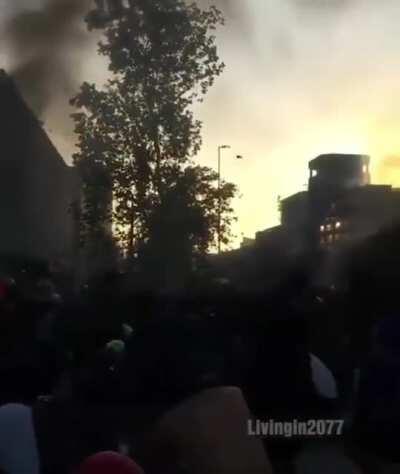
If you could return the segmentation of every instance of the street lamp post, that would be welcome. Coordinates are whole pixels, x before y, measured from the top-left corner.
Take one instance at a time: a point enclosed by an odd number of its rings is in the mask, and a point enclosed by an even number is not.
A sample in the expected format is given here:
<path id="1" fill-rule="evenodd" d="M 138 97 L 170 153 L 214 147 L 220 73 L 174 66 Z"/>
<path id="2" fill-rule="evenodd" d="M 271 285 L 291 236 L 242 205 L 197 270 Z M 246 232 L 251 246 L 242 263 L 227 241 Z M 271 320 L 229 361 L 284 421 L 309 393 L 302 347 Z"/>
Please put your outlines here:
<path id="1" fill-rule="evenodd" d="M 221 193 L 220 195 L 221 187 L 221 150 L 230 148 L 230 145 L 222 145 L 218 146 L 218 226 L 217 230 L 218 234 L 218 255 L 221 251 L 221 210 L 222 212 L 221 205 Z"/>

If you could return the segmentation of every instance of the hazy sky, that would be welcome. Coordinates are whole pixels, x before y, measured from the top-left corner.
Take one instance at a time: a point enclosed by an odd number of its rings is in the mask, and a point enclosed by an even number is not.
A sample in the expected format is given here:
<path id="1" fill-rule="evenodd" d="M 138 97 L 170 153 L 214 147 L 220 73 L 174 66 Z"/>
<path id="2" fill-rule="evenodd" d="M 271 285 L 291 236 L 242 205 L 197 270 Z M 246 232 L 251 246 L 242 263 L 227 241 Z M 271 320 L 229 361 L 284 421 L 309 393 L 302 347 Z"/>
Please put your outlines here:
<path id="1" fill-rule="evenodd" d="M 239 222 L 235 233 L 251 236 L 257 231 L 278 223 L 277 198 L 304 189 L 307 181 L 307 162 L 322 152 L 358 152 L 371 154 L 373 181 L 400 185 L 400 108 L 400 37 L 398 30 L 400 19 L 400 0 L 222 0 L 216 1 L 227 14 L 227 24 L 218 35 L 219 50 L 227 68 L 197 112 L 204 123 L 204 145 L 198 159 L 204 164 L 217 166 L 217 145 L 228 144 L 233 148 L 224 152 L 222 169 L 223 177 L 238 184 L 242 195 L 235 205 Z M 78 79 L 101 80 L 105 69 L 95 55 L 95 39 L 88 36 L 80 48 L 69 47 L 70 69 Z M 59 99 L 48 106 L 45 116 L 47 128 L 52 130 L 52 137 L 67 161 L 70 153 L 71 134 L 64 134 L 64 113 L 60 116 L 61 104 Z M 1 18 L 8 18 L 11 4 L 15 8 L 33 4 L 35 0 L 0 0 Z M 246 159 L 237 161 L 233 158 L 239 153 Z M 4 50 L 1 57 L 7 66 L 7 56 Z"/>

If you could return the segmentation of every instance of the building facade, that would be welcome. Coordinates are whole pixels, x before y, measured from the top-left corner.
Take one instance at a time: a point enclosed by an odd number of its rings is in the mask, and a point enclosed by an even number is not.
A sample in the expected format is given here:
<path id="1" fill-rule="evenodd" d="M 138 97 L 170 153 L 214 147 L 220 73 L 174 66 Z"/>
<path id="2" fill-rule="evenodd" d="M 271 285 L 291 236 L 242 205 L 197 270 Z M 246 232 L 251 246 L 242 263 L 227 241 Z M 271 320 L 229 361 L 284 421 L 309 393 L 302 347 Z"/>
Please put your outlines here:
<path id="1" fill-rule="evenodd" d="M 336 202 L 355 190 L 370 185 L 370 175 L 369 171 L 370 159 L 367 155 L 342 154 L 324 154 L 310 161 L 309 166 L 309 184 L 308 188 L 309 202 L 309 220 L 311 245 L 314 247 L 320 243 L 319 232 L 325 219 L 329 218 L 331 211 L 335 206 Z"/>
<path id="2" fill-rule="evenodd" d="M 298 254 L 353 244 L 400 221 L 400 190 L 388 185 L 371 185 L 370 168 L 370 157 L 365 155 L 343 154 L 326 154 L 309 161 L 309 179 L 308 190 L 296 193 L 284 199 L 280 199 L 281 225 L 256 233 L 256 246 L 265 248 L 265 250 L 285 246 L 288 254 Z"/>
<path id="3" fill-rule="evenodd" d="M 21 97 L 13 81 L 5 72 L 0 71 L 0 128 L 1 144 L 0 167 L 0 216 L 2 227 L 0 234 L 0 257 L 2 261 L 13 259 L 32 261 L 39 260 L 50 262 L 57 262 L 73 265 L 77 250 L 79 236 L 76 210 L 80 203 L 80 182 L 75 169 L 67 165 L 55 148 L 40 123 Z"/>
<path id="4" fill-rule="evenodd" d="M 331 205 L 329 210 L 321 221 L 319 229 L 320 239 L 320 245 L 327 248 L 341 244 L 352 243 L 359 241 L 395 224 L 400 218 L 400 190 L 393 188 L 389 185 L 369 185 L 369 184 L 348 191 L 337 198 Z"/>
<path id="5" fill-rule="evenodd" d="M 246 288 L 272 289 L 278 287 L 288 274 L 298 265 L 311 266 L 313 284 L 327 286 L 336 285 L 340 279 L 342 252 L 353 247 L 368 237 L 376 234 L 400 222 L 400 191 L 389 185 L 371 185 L 370 180 L 370 157 L 363 155 L 329 154 L 320 156 L 309 162 L 310 177 L 308 190 L 296 193 L 279 201 L 282 224 L 256 233 L 255 243 L 221 255 L 214 261 L 217 267 L 240 287 Z"/>
<path id="6" fill-rule="evenodd" d="M 365 155 L 343 154 L 325 154 L 317 157 L 309 162 L 309 180 L 308 191 L 299 192 L 280 201 L 281 221 L 280 231 L 288 233 L 294 237 L 299 251 L 314 250 L 318 248 L 328 248 L 337 244 L 346 242 L 351 243 L 375 233 L 388 226 L 393 224 L 400 219 L 400 191 L 389 185 L 372 185 L 370 179 L 370 157 Z"/>

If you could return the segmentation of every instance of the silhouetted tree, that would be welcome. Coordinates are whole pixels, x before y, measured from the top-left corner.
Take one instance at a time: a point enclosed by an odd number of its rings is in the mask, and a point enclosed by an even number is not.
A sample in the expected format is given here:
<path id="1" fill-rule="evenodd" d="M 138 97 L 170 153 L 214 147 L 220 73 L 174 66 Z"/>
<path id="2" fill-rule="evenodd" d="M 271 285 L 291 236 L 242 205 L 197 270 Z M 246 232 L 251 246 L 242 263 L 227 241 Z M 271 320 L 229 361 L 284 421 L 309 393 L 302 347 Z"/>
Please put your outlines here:
<path id="1" fill-rule="evenodd" d="M 106 170 L 110 179 L 114 202 L 113 218 L 117 237 L 131 255 L 144 247 L 155 259 L 166 253 L 166 249 L 176 255 L 178 251 L 186 255 L 186 263 L 194 252 L 205 251 L 214 243 L 217 229 L 218 196 L 216 188 L 217 176 L 212 170 L 195 166 L 193 158 L 201 148 L 201 123 L 193 117 L 192 107 L 195 102 L 200 101 L 225 66 L 218 57 L 213 30 L 224 21 L 221 12 L 214 7 L 203 11 L 194 4 L 188 5 L 182 0 L 129 0 L 124 2 L 98 2 L 97 7 L 87 18 L 89 28 L 101 28 L 104 32 L 104 39 L 99 45 L 100 54 L 108 57 L 112 76 L 103 89 L 99 89 L 93 84 L 84 83 L 79 93 L 71 102 L 80 110 L 74 116 L 79 142 L 79 151 L 74 157 L 76 165 L 88 169 L 92 166 Z M 233 216 L 230 203 L 236 192 L 235 185 L 222 183 L 220 194 L 222 209 L 222 240 L 228 242 L 230 235 L 229 231 Z M 85 184 L 85 190 L 91 197 L 97 193 L 91 190 L 100 185 L 90 177 Z M 93 217 L 96 203 L 88 200 L 88 217 Z"/>
<path id="2" fill-rule="evenodd" d="M 87 155 L 82 157 L 78 164 L 80 173 L 82 178 L 84 199 L 78 209 L 73 209 L 75 219 L 77 219 L 79 228 L 81 251 L 81 256 L 84 257 L 86 270 L 83 274 L 87 272 L 90 274 L 109 271 L 115 267 L 118 257 L 118 253 L 115 240 L 112 234 L 112 185 L 109 172 L 102 162 L 96 159 L 95 152 L 91 153 L 87 148 Z"/>
<path id="3" fill-rule="evenodd" d="M 149 239 L 145 246 L 143 265 L 149 269 L 152 275 L 156 275 L 160 284 L 182 285 L 195 265 L 199 262 L 214 241 L 218 231 L 218 216 L 216 212 L 219 199 L 218 189 L 214 185 L 217 175 L 213 170 L 198 166 L 193 166 L 185 169 L 169 189 L 161 203 L 151 215 L 149 222 Z M 232 184 L 226 183 L 220 191 L 221 195 L 223 219 L 221 225 L 222 229 L 223 243 L 227 245 L 230 235 L 230 228 L 233 218 L 233 211 L 229 204 L 236 191 L 236 187 Z"/>

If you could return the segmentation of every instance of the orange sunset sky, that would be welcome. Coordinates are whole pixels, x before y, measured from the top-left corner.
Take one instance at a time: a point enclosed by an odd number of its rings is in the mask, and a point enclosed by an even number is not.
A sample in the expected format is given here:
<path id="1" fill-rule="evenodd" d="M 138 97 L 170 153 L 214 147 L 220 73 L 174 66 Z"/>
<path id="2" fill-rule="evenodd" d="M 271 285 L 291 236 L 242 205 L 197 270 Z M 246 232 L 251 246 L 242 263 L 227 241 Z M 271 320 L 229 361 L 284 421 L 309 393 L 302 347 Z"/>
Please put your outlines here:
<path id="1" fill-rule="evenodd" d="M 203 103 L 196 107 L 196 114 L 203 122 L 204 145 L 197 159 L 203 164 L 217 167 L 217 145 L 228 144 L 233 148 L 224 151 L 222 173 L 224 179 L 235 182 L 240 188 L 241 197 L 235 203 L 238 222 L 234 230 L 237 236 L 234 246 L 239 243 L 242 235 L 253 237 L 256 231 L 278 224 L 277 199 L 306 188 L 307 176 L 307 162 L 320 153 L 343 152 L 371 154 L 373 182 L 400 185 L 400 36 L 398 30 L 400 19 L 400 0 L 220 0 L 216 2 L 227 16 L 227 23 L 218 33 L 219 52 L 227 67 Z M 105 81 L 104 61 L 96 57 L 95 37 L 85 33 L 88 39 L 79 50 L 70 50 L 67 57 L 78 81 L 86 80 Z M 66 123 L 65 101 L 57 96 L 44 113 L 46 128 L 66 160 L 70 160 L 73 144 L 70 124 Z M 6 17 L 8 13 L 5 0 L 0 0 L 1 16 Z M 26 8 L 29 2 L 20 0 L 14 8 Z M 4 51 L 3 61 L 13 63 Z M 244 160 L 234 160 L 236 154 L 243 155 Z"/>

